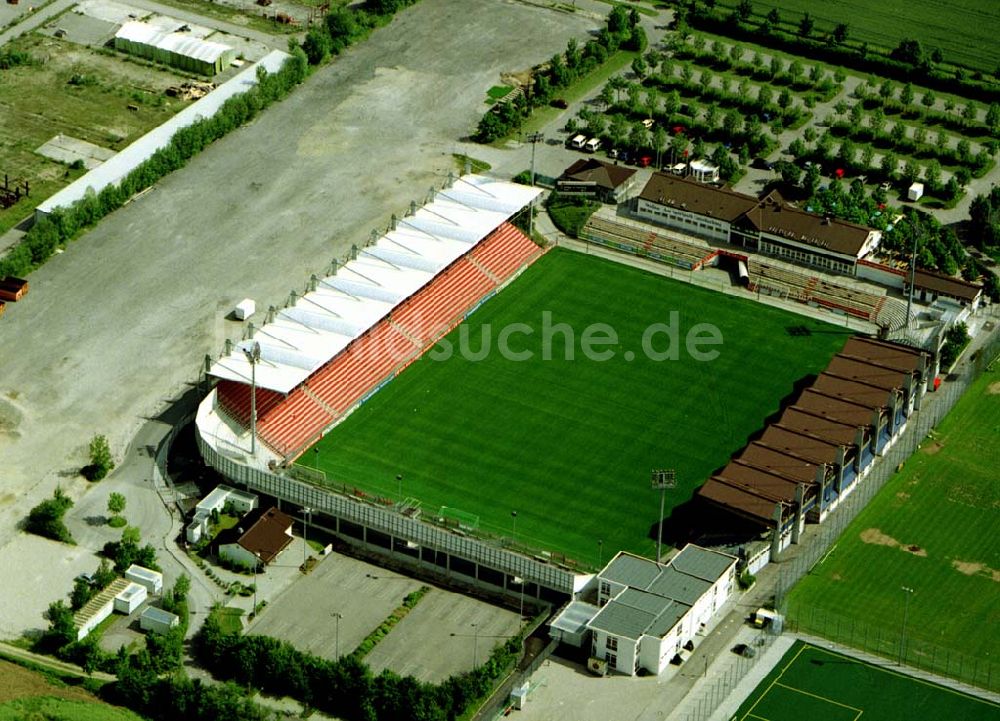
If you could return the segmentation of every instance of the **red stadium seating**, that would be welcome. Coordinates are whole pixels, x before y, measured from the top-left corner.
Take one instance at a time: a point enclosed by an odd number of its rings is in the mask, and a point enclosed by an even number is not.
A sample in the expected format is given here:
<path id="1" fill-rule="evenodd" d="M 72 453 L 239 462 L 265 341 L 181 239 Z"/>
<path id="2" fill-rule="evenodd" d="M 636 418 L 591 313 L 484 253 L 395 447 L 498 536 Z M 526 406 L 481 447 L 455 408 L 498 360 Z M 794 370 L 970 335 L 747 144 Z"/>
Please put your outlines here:
<path id="1" fill-rule="evenodd" d="M 260 440 L 287 458 L 295 457 L 332 422 L 347 412 L 380 384 L 398 373 L 462 319 L 465 313 L 518 270 L 539 256 L 542 252 L 531 240 L 512 225 L 506 223 L 470 251 L 475 263 L 467 255 L 460 258 L 395 310 L 390 320 L 382 320 L 314 373 L 300 386 L 287 395 L 261 388 L 257 389 L 258 431 Z M 224 380 L 217 385 L 218 405 L 244 426 L 249 427 L 251 389 L 245 384 Z"/>
<path id="2" fill-rule="evenodd" d="M 397 366 L 418 353 L 419 349 L 396 328 L 386 321 L 382 321 L 356 340 L 346 349 L 307 379 L 306 385 L 325 405 L 338 415 L 348 410 L 376 385 L 393 374 Z"/>
<path id="3" fill-rule="evenodd" d="M 513 225 L 505 223 L 472 250 L 471 255 L 476 261 L 501 282 L 503 282 L 535 256 L 540 255 L 540 249 L 534 242 Z"/>
<path id="4" fill-rule="evenodd" d="M 466 258 L 462 257 L 434 279 L 431 283 L 409 299 L 392 314 L 392 319 L 411 336 L 419 340 L 424 347 L 453 327 L 461 318 L 465 311 L 495 288 L 496 284 Z"/>
<path id="5" fill-rule="evenodd" d="M 258 416 L 257 430 L 260 438 L 281 454 L 286 455 L 300 448 L 333 420 L 333 416 L 306 393 L 303 388 L 299 387 L 291 392 L 285 400 L 269 410 L 267 414 Z"/>
<path id="6" fill-rule="evenodd" d="M 221 380 L 217 386 L 217 394 L 219 405 L 234 419 L 246 427 L 250 426 L 251 408 L 251 385 L 228 380 Z M 256 393 L 257 416 L 258 420 L 281 402 L 284 398 L 283 394 L 267 389 L 258 387 Z"/>

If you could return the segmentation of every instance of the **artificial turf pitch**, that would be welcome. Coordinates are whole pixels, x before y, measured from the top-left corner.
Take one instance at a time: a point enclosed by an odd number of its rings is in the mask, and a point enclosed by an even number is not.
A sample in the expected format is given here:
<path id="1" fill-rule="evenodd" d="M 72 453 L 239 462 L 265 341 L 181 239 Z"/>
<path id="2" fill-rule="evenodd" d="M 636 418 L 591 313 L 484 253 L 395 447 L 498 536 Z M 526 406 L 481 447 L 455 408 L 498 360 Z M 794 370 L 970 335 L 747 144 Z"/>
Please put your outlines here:
<path id="1" fill-rule="evenodd" d="M 1000 489 L 997 478 L 1000 459 L 1000 370 L 988 371 L 970 387 L 933 434 L 846 529 L 831 553 L 790 592 L 787 611 L 799 628 L 883 653 L 898 647 L 906 587 L 914 589 L 908 604 L 908 647 L 918 665 L 1000 689 L 1000 604 L 997 597 L 1000 592 Z M 851 619 L 868 624 L 869 633 L 855 631 L 849 639 Z"/>
<path id="2" fill-rule="evenodd" d="M 809 719 L 828 721 L 896 721 L 927 720 L 1000 721 L 1000 705 L 938 685 L 859 661 L 850 657 L 797 641 L 766 678 L 758 685 L 742 705 L 731 721 L 802 721 Z"/>
<path id="3" fill-rule="evenodd" d="M 649 487 L 652 468 L 676 468 L 678 489 L 668 492 L 668 509 L 681 503 L 755 433 L 802 377 L 821 370 L 846 339 L 844 329 L 567 250 L 556 249 L 543 256 L 506 290 L 487 302 L 465 321 L 471 348 L 480 349 L 481 330 L 488 325 L 494 342 L 483 360 L 469 360 L 457 353 L 444 363 L 425 356 L 380 391 L 299 459 L 301 464 L 320 467 L 332 481 L 391 498 L 418 498 L 425 512 L 436 513 L 443 505 L 479 516 L 481 528 L 591 565 L 621 549 L 652 555 L 660 496 Z M 668 323 L 670 310 L 679 312 L 680 360 L 655 361 L 642 352 L 642 333 L 653 323 Z M 684 352 L 684 335 L 697 323 L 714 323 L 722 337 L 717 360 L 696 361 Z M 588 325 L 607 322 L 620 338 L 609 361 L 588 360 L 581 354 L 581 336 Z M 542 311 L 552 312 L 551 324 L 567 323 L 576 335 L 575 359 L 565 359 L 560 335 L 551 360 L 542 359 Z M 501 331 L 513 323 L 528 323 L 533 333 L 513 335 L 510 346 L 535 352 L 531 361 L 506 360 L 495 348 Z M 668 341 L 660 335 L 652 345 L 662 351 Z M 445 337 L 456 346 L 460 328 Z"/>

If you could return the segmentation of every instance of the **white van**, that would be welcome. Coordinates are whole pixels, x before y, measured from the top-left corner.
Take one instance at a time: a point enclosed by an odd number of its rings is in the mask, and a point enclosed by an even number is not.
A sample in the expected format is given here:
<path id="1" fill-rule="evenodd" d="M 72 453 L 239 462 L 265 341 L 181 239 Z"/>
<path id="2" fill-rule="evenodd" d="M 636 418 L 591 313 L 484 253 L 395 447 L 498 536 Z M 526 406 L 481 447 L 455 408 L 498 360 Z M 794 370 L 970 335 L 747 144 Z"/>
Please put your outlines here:
<path id="1" fill-rule="evenodd" d="M 584 149 L 586 152 L 593 153 L 600 149 L 601 145 L 601 139 L 594 137 L 585 142 Z"/>
<path id="2" fill-rule="evenodd" d="M 586 135 L 579 134 L 572 138 L 570 142 L 570 147 L 577 149 L 582 149 L 586 142 Z"/>

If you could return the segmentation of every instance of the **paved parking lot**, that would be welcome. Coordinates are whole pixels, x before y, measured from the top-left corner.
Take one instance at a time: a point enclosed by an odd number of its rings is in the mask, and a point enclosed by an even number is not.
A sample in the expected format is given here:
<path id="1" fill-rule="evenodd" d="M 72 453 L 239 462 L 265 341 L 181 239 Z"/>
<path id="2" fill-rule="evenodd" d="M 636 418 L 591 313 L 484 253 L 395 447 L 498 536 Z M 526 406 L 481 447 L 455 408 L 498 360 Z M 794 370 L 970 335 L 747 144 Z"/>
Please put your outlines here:
<path id="1" fill-rule="evenodd" d="M 337 657 L 338 623 L 334 614 L 339 614 L 339 650 L 342 655 L 348 654 L 401 603 L 404 597 L 421 586 L 421 582 L 334 552 L 321 561 L 312 573 L 300 579 L 276 599 L 272 601 L 247 631 L 288 641 L 298 648 L 332 660 Z"/>
<path id="2" fill-rule="evenodd" d="M 412 676 L 423 682 L 438 683 L 455 674 L 469 670 L 485 661 L 494 647 L 517 633 L 521 625 L 518 613 L 497 607 L 474 598 L 437 588 L 433 588 L 408 615 L 394 627 L 391 633 L 376 646 L 366 659 L 373 672 L 377 673 L 387 668 L 403 676 Z"/>
<path id="3" fill-rule="evenodd" d="M 537 64 L 598 25 L 595 17 L 494 0 L 433 0 L 406 10 L 391 24 L 314 75 L 304 86 L 245 128 L 220 141 L 144 195 L 104 221 L 31 276 L 31 293 L 22 303 L 7 305 L 0 346 L 0 452 L 4 465 L 0 502 L 0 568 L 18 564 L 15 524 L 60 482 L 74 498 L 95 490 L 75 474 L 86 461 L 87 442 L 96 433 L 107 434 L 117 456 L 142 423 L 197 376 L 206 354 L 218 354 L 225 338 L 236 336 L 241 328 L 223 318 L 242 297 L 253 297 L 261 309 L 283 303 L 292 287 L 301 290 L 311 273 L 323 272 L 331 260 L 366 239 L 371 228 L 386 226 L 391 212 L 402 212 L 454 167 L 451 155 L 482 115 L 486 89 L 498 82 L 500 73 Z M 43 593 L 26 602 L 25 619 L 37 617 L 44 605 Z M 5 611 L 0 626 L 6 635 L 24 628 Z M 91 570 L 89 559 L 72 570 Z M 526 162 L 531 148 L 519 150 Z"/>

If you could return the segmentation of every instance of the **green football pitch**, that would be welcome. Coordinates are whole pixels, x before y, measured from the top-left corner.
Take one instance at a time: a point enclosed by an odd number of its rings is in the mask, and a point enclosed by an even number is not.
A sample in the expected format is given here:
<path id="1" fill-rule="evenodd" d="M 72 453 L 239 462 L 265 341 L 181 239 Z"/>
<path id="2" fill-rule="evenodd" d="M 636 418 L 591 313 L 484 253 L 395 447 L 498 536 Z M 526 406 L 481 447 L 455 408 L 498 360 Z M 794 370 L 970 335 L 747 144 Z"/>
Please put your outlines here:
<path id="1" fill-rule="evenodd" d="M 487 302 L 444 339 L 456 349 L 464 332 L 472 349 L 481 350 L 484 329 L 493 344 L 479 361 L 457 352 L 446 362 L 432 359 L 441 344 L 387 385 L 299 459 L 302 465 L 320 467 L 331 481 L 389 498 L 417 498 L 426 514 L 447 507 L 467 518 L 478 518 L 481 530 L 513 537 L 519 543 L 560 553 L 591 565 L 620 549 L 653 555 L 659 496 L 649 488 L 652 468 L 676 468 L 678 487 L 668 493 L 668 509 L 681 503 L 756 432 L 803 376 L 820 371 L 848 337 L 844 329 L 581 254 L 556 248 L 541 258 L 507 289 Z M 656 360 L 643 352 L 642 337 L 651 324 L 670 322 L 670 312 L 676 310 L 681 349 L 679 360 Z M 697 361 L 684 351 L 684 335 L 697 323 L 713 323 L 722 337 L 715 360 Z M 584 331 L 594 323 L 608 323 L 619 339 L 600 350 L 613 352 L 610 360 L 587 360 L 581 350 Z M 556 336 L 550 360 L 543 357 L 543 312 L 551 313 L 550 325 L 563 324 L 575 335 L 574 359 L 566 358 L 565 333 Z M 510 360 L 496 349 L 504 330 L 525 323 L 509 340 L 513 350 L 533 352 L 531 360 Z M 655 351 L 667 350 L 667 334 L 652 338 Z"/>
<path id="2" fill-rule="evenodd" d="M 874 666 L 843 655 L 797 641 L 774 669 L 754 690 L 730 721 L 803 721 L 807 720 L 838 721 L 896 721 L 927 720 L 1000 721 L 1000 705 L 890 670 Z"/>
<path id="3" fill-rule="evenodd" d="M 794 588 L 788 598 L 788 615 L 803 629 L 886 655 L 898 652 L 905 593 L 903 587 L 914 589 L 908 603 L 907 662 L 1000 690 L 1000 533 L 1000 490 L 997 473 L 1000 461 L 1000 370 L 987 372 L 971 386 L 936 430 L 841 535 L 833 551 Z"/>

